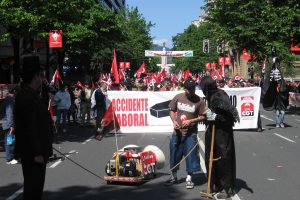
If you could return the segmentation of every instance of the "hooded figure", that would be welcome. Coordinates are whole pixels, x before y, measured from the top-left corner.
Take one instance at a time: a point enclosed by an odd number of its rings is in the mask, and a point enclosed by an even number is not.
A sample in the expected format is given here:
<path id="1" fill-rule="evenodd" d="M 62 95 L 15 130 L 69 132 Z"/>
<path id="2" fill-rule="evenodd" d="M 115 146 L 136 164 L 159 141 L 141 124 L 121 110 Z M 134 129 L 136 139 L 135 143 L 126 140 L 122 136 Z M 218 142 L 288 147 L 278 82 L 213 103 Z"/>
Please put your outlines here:
<path id="1" fill-rule="evenodd" d="M 234 190 L 236 175 L 236 166 L 235 149 L 233 131 L 233 127 L 235 122 L 239 121 L 239 116 L 237 111 L 235 107 L 231 105 L 229 97 L 225 92 L 217 87 L 216 81 L 211 78 L 207 76 L 202 79 L 200 85 L 206 98 L 209 110 L 206 114 L 207 123 L 208 129 L 205 136 L 205 160 L 206 168 L 209 169 L 209 162 L 211 142 L 212 132 L 212 128 L 215 124 L 215 130 L 214 153 L 213 151 L 214 158 L 221 158 L 218 160 L 213 162 L 212 168 L 211 179 L 211 186 L 212 192 L 220 192 L 217 197 L 220 198 L 228 198 L 234 195 Z"/>
<path id="2" fill-rule="evenodd" d="M 274 58 L 273 63 L 273 64 L 270 70 L 266 75 L 266 77 L 263 86 L 263 106 L 265 110 L 270 111 L 275 110 L 276 114 L 276 126 L 279 127 L 279 126 L 284 127 L 283 121 L 286 108 L 289 104 L 288 97 L 289 94 L 287 89 L 286 84 L 280 69 L 280 62 L 278 58 Z"/>

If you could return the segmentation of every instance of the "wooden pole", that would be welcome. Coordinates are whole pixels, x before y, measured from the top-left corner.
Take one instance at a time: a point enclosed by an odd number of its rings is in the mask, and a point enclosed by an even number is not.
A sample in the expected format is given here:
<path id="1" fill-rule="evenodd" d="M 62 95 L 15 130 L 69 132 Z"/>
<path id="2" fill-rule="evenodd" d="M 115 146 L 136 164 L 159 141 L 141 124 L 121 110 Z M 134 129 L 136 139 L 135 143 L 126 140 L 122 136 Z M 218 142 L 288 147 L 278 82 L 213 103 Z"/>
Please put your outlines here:
<path id="1" fill-rule="evenodd" d="M 210 151 L 209 162 L 208 179 L 208 183 L 207 190 L 205 191 L 200 192 L 200 193 L 202 197 L 211 198 L 213 197 L 213 193 L 211 191 L 211 176 L 213 161 L 220 159 L 221 158 L 215 159 L 213 157 L 214 142 L 215 130 L 215 124 L 213 124 L 212 129 L 211 144 Z"/>

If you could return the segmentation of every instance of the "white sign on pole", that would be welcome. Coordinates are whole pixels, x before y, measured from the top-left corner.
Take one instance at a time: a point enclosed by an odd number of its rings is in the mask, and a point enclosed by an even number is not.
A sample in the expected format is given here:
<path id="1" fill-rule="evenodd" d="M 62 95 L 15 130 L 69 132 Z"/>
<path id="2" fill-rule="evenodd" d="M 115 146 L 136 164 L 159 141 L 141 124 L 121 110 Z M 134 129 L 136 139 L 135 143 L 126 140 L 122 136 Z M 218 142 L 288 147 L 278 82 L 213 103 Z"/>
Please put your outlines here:
<path id="1" fill-rule="evenodd" d="M 163 56 L 174 57 L 193 57 L 193 51 L 157 51 L 145 50 L 145 56 L 148 57 L 159 57 Z"/>

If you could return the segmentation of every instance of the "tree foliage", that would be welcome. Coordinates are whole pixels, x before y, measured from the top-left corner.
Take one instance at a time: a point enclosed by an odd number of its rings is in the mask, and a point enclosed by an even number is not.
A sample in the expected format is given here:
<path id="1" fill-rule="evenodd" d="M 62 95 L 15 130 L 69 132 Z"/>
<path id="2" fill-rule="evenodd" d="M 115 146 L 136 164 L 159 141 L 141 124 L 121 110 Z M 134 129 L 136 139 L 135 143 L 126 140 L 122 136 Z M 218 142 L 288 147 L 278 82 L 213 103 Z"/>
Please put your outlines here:
<path id="1" fill-rule="evenodd" d="M 42 1 L 22 0 L 24 1 L 14 0 L 2 0 L 0 4 L 0 25 L 5 28 L 6 32 L 0 36 L 0 41 L 5 41 L 9 39 L 24 39 L 24 41 L 29 41 L 37 38 L 47 40 L 48 36 L 50 30 L 63 30 L 63 48 L 54 50 L 61 69 L 63 64 L 74 66 L 85 66 L 87 72 L 93 74 L 103 71 L 109 72 L 114 48 L 117 52 L 118 60 L 131 61 L 134 68 L 142 61 L 138 59 L 144 56 L 144 50 L 152 47 L 150 32 L 150 28 L 154 25 L 145 20 L 136 8 L 125 8 L 119 15 L 109 10 L 97 1 L 93 0 L 68 0 L 60 1 L 54 0 Z M 21 55 L 17 52 L 16 58 Z"/>
<path id="2" fill-rule="evenodd" d="M 173 49 L 178 51 L 187 50 L 193 50 L 193 54 L 194 54 L 192 58 L 188 57 L 184 58 L 173 58 L 175 65 L 174 70 L 178 72 L 181 68 L 185 70 L 189 67 L 192 72 L 200 71 L 204 71 L 206 63 L 210 63 L 217 60 L 216 44 L 214 35 L 211 31 L 211 27 L 209 23 L 203 23 L 199 28 L 194 25 L 190 25 L 187 29 L 185 29 L 183 33 L 178 34 L 172 38 L 174 46 Z M 209 49 L 209 53 L 207 54 L 203 52 L 203 40 L 208 38 L 210 47 Z"/>
<path id="3" fill-rule="evenodd" d="M 206 1 L 206 6 L 205 8 L 208 14 L 207 20 L 212 26 L 217 38 L 224 40 L 240 54 L 244 48 L 245 48 L 257 56 L 257 61 L 262 62 L 267 56 L 271 57 L 271 47 L 276 47 L 277 51 L 277 55 L 283 62 L 287 73 L 291 73 L 292 62 L 294 59 L 293 55 L 289 52 L 291 38 L 295 36 L 299 31 L 300 17 L 299 19 L 300 6 L 296 0 L 283 1 L 275 0 L 262 1 L 254 0 L 243 1 L 241 0 L 217 0 L 215 1 Z"/>

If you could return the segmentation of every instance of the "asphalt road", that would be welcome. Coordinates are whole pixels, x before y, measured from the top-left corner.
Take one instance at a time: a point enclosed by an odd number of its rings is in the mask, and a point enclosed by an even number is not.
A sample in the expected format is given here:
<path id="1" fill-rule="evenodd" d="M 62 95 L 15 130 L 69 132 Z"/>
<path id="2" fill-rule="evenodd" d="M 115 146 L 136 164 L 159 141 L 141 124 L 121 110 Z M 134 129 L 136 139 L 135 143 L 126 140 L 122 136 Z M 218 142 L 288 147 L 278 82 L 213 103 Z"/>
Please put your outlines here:
<path id="1" fill-rule="evenodd" d="M 54 148 L 67 155 L 69 159 L 61 160 L 57 151 L 57 157 L 49 162 L 47 169 L 44 197 L 45 200 L 50 199 L 61 200 L 70 199 L 86 200 L 99 199 L 119 200 L 126 199 L 139 199 L 148 200 L 159 199 L 172 200 L 176 199 L 185 200 L 197 200 L 202 199 L 199 192 L 206 188 L 206 175 L 202 171 L 194 176 L 195 188 L 190 190 L 185 189 L 185 163 L 181 163 L 181 168 L 179 172 L 180 184 L 169 187 L 165 187 L 162 183 L 169 178 L 168 146 L 170 133 L 157 133 L 153 134 L 143 133 L 142 129 L 140 134 L 120 134 L 116 137 L 119 148 L 129 144 L 135 144 L 140 146 L 157 145 L 165 154 L 166 160 L 165 167 L 159 171 L 157 178 L 151 180 L 143 184 L 137 185 L 115 184 L 107 184 L 102 178 L 105 174 L 105 165 L 116 149 L 116 139 L 114 135 L 110 135 L 99 141 L 93 139 L 93 126 L 87 127 L 69 126 L 67 134 L 56 134 Z M 231 199 L 236 200 L 300 200 L 300 173 L 299 169 L 300 159 L 299 155 L 300 149 L 299 125 L 300 119 L 299 111 L 288 111 L 285 120 L 287 128 L 275 128 L 275 113 L 261 110 L 262 120 L 264 131 L 260 132 L 249 130 L 235 131 L 235 139 L 237 163 L 237 176 L 236 195 Z M 5 164 L 5 153 L 0 148 L 0 199 L 22 199 L 22 173 L 20 164 L 10 165 Z M 203 132 L 199 132 L 199 137 L 203 140 Z M 202 157 L 204 156 L 203 145 L 200 152 Z"/>

